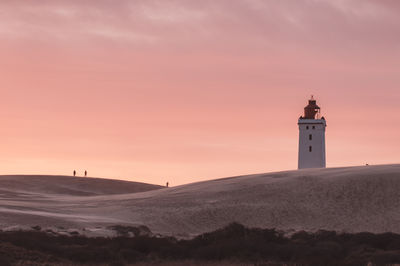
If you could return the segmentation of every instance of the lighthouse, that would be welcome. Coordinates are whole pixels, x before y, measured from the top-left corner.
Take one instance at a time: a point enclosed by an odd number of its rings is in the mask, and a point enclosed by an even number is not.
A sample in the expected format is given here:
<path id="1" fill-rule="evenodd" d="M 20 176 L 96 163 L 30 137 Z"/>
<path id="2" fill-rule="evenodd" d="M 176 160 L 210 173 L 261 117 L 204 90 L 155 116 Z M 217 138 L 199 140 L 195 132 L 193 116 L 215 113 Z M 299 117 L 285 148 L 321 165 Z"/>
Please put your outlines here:
<path id="1" fill-rule="evenodd" d="M 308 105 L 304 109 L 304 116 L 301 116 L 298 121 L 299 131 L 299 140 L 298 163 L 298 169 L 309 168 L 326 168 L 325 141 L 325 137 L 326 121 L 324 117 L 320 117 L 320 107 L 316 104 L 316 100 L 311 95 L 311 99 L 308 101 Z"/>

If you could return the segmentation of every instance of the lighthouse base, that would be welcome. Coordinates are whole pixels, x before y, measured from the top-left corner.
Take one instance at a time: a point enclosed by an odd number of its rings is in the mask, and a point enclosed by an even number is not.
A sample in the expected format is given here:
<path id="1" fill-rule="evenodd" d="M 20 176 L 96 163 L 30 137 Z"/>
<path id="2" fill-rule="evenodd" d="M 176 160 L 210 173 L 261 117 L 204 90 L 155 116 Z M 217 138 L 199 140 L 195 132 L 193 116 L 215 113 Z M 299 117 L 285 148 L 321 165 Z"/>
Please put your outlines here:
<path id="1" fill-rule="evenodd" d="M 326 121 L 323 119 L 298 119 L 299 133 L 299 142 L 298 165 L 298 169 L 311 168 L 326 168 L 325 142 L 325 135 Z"/>

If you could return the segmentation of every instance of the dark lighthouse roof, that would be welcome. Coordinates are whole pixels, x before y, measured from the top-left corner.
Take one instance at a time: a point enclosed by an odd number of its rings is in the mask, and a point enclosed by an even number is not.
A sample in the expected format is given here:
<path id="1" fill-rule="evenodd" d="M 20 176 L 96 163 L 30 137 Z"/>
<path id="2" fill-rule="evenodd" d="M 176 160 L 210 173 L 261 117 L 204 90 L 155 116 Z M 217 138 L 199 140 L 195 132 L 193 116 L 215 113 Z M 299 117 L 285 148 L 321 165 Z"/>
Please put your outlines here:
<path id="1" fill-rule="evenodd" d="M 320 112 L 320 107 L 316 104 L 316 100 L 315 100 L 312 95 L 310 100 L 308 104 L 304 109 L 304 116 L 301 117 L 301 119 L 316 119 L 316 115 Z"/>

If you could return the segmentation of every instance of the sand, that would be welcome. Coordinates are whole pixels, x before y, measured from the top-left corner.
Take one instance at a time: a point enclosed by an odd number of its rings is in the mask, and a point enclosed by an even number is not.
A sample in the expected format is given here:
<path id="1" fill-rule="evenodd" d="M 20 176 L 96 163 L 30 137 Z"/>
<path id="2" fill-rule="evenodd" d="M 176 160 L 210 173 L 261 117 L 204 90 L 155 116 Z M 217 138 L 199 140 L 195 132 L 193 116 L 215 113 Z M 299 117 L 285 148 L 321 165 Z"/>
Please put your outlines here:
<path id="1" fill-rule="evenodd" d="M 116 224 L 137 226 L 146 225 L 155 233 L 180 237 L 189 237 L 222 227 L 232 222 L 238 222 L 250 227 L 275 228 L 289 232 L 302 230 L 315 231 L 320 229 L 353 232 L 367 231 L 376 233 L 387 232 L 400 233 L 400 165 L 380 165 L 340 168 L 310 169 L 233 177 L 195 183 L 169 188 L 164 188 L 147 184 L 103 179 L 81 178 L 54 176 L 0 176 L 0 229 L 5 230 L 28 229 L 35 226 L 63 233 L 74 231 L 91 236 L 114 234 L 108 227 Z"/>

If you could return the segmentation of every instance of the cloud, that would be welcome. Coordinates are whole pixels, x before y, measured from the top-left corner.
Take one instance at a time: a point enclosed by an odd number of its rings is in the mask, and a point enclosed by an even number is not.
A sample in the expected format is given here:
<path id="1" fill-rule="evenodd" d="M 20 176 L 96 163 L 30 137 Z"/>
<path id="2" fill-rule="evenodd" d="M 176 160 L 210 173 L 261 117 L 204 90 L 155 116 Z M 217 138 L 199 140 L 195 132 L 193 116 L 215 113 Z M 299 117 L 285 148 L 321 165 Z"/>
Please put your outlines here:
<path id="1" fill-rule="evenodd" d="M 101 37 L 112 41 L 137 43 L 157 40 L 161 42 L 174 43 L 197 41 L 212 42 L 213 39 L 246 43 L 259 42 L 263 43 L 280 42 L 288 43 L 293 42 L 311 44 L 328 44 L 364 42 L 367 47 L 369 42 L 376 44 L 390 42 L 399 38 L 399 2 L 387 0 L 380 1 L 340 0 L 335 1 L 321 0 L 296 0 L 268 1 L 260 0 L 176 1 L 126 1 L 88 1 L 4 1 L 0 2 L 1 14 L 0 38 L 21 37 L 32 39 L 53 37 L 57 40 L 61 35 L 63 40 L 78 41 Z"/>

